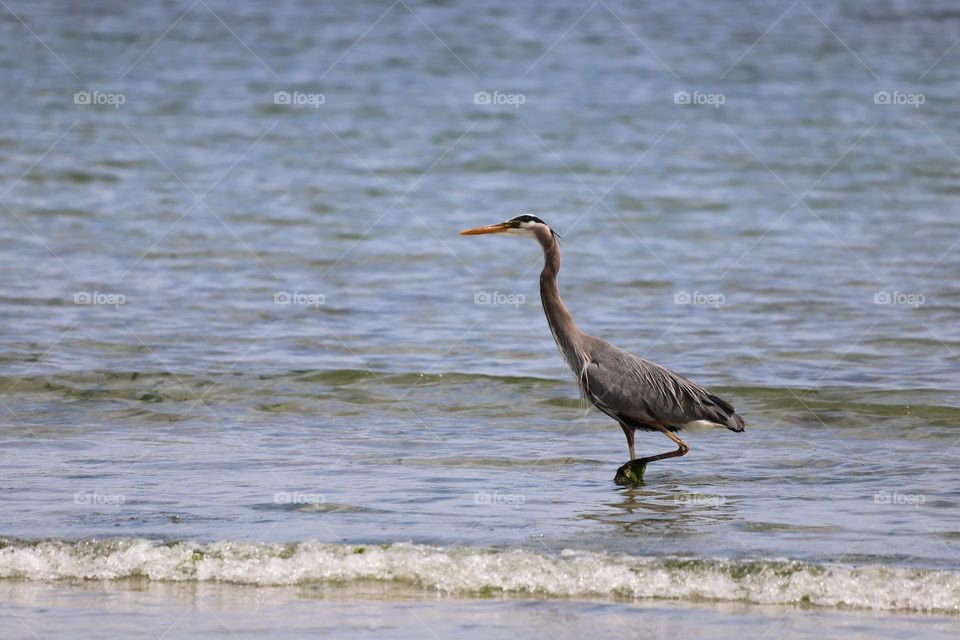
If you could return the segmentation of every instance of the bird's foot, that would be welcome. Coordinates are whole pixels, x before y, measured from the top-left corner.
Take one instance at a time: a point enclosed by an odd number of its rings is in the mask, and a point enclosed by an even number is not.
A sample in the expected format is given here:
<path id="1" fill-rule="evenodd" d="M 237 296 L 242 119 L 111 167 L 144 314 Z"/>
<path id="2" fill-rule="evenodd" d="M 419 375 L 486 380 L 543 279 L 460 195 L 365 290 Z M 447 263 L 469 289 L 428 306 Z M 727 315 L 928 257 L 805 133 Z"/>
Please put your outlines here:
<path id="1" fill-rule="evenodd" d="M 617 485 L 636 486 L 642 483 L 643 476 L 648 462 L 640 460 L 632 460 L 619 467 L 615 476 L 614 481 Z"/>

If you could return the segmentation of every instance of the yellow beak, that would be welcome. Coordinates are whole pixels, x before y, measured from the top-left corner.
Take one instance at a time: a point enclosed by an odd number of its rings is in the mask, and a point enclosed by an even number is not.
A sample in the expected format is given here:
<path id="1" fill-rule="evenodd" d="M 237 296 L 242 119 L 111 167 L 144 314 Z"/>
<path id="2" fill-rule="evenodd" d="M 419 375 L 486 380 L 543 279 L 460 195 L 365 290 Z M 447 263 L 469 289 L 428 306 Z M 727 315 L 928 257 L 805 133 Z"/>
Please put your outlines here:
<path id="1" fill-rule="evenodd" d="M 513 228 L 510 222 L 503 222 L 476 228 L 468 229 L 460 232 L 460 235 L 464 236 L 469 235 L 475 235 L 497 233 L 503 233 Z"/>

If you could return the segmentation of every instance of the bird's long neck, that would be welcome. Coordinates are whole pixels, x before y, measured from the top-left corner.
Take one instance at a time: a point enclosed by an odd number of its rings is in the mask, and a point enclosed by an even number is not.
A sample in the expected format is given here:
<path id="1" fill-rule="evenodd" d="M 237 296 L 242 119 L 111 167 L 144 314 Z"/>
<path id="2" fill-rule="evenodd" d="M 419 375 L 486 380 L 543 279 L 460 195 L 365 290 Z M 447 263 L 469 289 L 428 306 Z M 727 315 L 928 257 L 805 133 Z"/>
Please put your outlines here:
<path id="1" fill-rule="evenodd" d="M 540 276 L 540 290 L 542 304 L 549 327 L 560 350 L 568 364 L 576 373 L 580 372 L 585 364 L 582 353 L 581 334 L 568 310 L 560 297 L 557 280 L 560 264 L 560 253 L 559 246 L 552 232 L 545 230 L 536 233 L 544 253 L 544 267 Z"/>

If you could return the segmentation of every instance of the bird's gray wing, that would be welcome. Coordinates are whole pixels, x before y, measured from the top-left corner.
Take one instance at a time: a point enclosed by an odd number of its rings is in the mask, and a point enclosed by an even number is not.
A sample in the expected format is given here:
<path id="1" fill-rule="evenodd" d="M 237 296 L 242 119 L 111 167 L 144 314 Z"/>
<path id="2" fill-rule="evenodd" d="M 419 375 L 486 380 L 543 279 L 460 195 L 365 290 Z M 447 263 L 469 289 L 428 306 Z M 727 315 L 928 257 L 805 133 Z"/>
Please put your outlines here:
<path id="1" fill-rule="evenodd" d="M 690 380 L 659 365 L 635 356 L 608 343 L 598 341 L 582 374 L 581 384 L 586 395 L 600 410 L 617 419 L 624 419 L 641 423 L 657 423 L 671 427 L 680 427 L 688 423 L 703 420 L 741 431 L 744 423 L 731 405 Z"/>

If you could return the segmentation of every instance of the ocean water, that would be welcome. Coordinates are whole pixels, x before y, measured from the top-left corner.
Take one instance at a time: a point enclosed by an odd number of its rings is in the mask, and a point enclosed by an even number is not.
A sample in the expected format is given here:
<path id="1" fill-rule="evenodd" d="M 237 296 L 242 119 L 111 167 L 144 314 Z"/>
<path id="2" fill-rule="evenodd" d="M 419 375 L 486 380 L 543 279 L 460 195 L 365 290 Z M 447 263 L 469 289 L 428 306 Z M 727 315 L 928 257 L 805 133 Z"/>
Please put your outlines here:
<path id="1" fill-rule="evenodd" d="M 0 610 L 6 637 L 338 637 L 564 637 L 576 635 L 659 637 L 940 638 L 960 632 L 960 292 L 960 138 L 955 97 L 960 86 L 959 12 L 948 2 L 493 2 L 65 3 L 11 1 L 0 5 L 0 318 Z M 538 302 L 539 247 L 523 238 L 457 236 L 462 228 L 496 222 L 523 212 L 539 215 L 562 235 L 561 292 L 582 329 L 694 378 L 735 404 L 748 429 L 690 434 L 688 456 L 649 465 L 642 487 L 618 488 L 611 479 L 628 454 L 620 427 L 583 403 L 554 345 Z M 672 449 L 659 434 L 639 434 L 638 454 Z"/>

